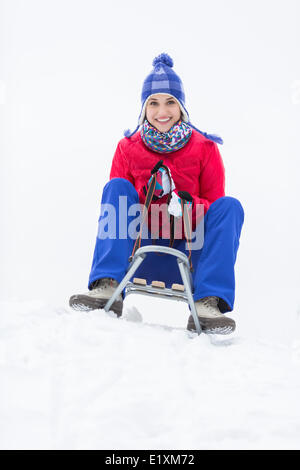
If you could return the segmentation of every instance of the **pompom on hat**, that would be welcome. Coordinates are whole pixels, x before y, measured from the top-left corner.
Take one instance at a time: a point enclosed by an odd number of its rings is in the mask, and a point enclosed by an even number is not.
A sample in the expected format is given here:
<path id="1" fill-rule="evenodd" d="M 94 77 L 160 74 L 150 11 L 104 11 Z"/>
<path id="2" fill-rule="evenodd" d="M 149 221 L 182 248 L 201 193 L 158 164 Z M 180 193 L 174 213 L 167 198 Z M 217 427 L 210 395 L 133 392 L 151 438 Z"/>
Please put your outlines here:
<path id="1" fill-rule="evenodd" d="M 143 84 L 141 96 L 142 108 L 138 120 L 138 126 L 132 133 L 129 129 L 124 132 L 124 136 L 128 138 L 135 134 L 144 121 L 146 113 L 146 106 L 150 97 L 155 94 L 167 94 L 173 96 L 179 104 L 182 115 L 182 120 L 190 125 L 194 129 L 199 132 L 207 138 L 222 145 L 223 141 L 219 136 L 201 131 L 192 125 L 190 121 L 188 112 L 185 107 L 185 95 L 183 85 L 181 79 L 173 70 L 173 60 L 168 54 L 163 53 L 156 57 L 155 57 L 152 64 L 154 68 L 146 78 Z"/>

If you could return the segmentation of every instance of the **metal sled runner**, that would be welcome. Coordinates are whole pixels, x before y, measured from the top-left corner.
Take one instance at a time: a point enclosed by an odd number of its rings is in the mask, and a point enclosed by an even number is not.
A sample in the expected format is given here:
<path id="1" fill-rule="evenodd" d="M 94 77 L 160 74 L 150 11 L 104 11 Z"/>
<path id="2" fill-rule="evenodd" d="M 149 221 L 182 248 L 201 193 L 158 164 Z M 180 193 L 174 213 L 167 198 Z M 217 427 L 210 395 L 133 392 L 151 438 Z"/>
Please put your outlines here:
<path id="1" fill-rule="evenodd" d="M 198 316 L 196 310 L 192 293 L 193 291 L 193 282 L 189 266 L 189 261 L 186 255 L 180 251 L 174 248 L 150 245 L 137 249 L 130 264 L 127 272 L 112 296 L 105 305 L 104 309 L 107 313 L 119 294 L 125 289 L 125 296 L 134 293 L 153 296 L 175 300 L 183 301 L 188 303 L 193 317 L 197 332 L 199 335 L 201 332 L 201 328 Z M 145 280 L 134 278 L 134 282 L 130 282 L 130 280 L 149 252 L 156 252 L 168 254 L 176 257 L 183 284 L 184 285 L 173 284 L 172 288 L 165 288 L 164 283 L 155 281 L 153 281 L 151 285 L 147 285 Z"/>

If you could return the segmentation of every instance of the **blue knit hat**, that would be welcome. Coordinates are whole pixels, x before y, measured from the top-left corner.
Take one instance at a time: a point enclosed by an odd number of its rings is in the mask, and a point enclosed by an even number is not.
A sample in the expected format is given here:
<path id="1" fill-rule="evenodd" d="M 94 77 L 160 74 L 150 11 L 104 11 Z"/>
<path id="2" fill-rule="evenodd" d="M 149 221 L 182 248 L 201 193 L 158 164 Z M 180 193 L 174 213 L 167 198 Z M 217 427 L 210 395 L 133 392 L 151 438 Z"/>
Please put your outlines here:
<path id="1" fill-rule="evenodd" d="M 176 99 L 181 109 L 183 116 L 183 120 L 187 123 L 189 120 L 188 113 L 184 106 L 185 102 L 185 95 L 182 82 L 179 76 L 172 70 L 173 64 L 172 58 L 166 54 L 161 54 L 154 59 L 152 64 L 154 68 L 150 74 L 146 78 L 143 85 L 141 97 L 142 105 L 142 109 L 139 118 L 139 122 L 140 126 L 144 122 L 146 105 L 149 98 L 154 94 L 161 93 L 171 95 Z"/>
<path id="2" fill-rule="evenodd" d="M 188 123 L 191 127 L 199 132 L 207 138 L 221 144 L 223 143 L 222 139 L 216 135 L 211 135 L 201 131 L 193 126 L 190 121 L 188 112 L 185 107 L 185 95 L 182 82 L 179 76 L 173 71 L 173 60 L 168 54 L 163 53 L 156 57 L 155 57 L 152 64 L 154 68 L 146 78 L 144 81 L 141 96 L 142 108 L 138 120 L 138 126 L 132 133 L 129 129 L 124 132 L 124 136 L 128 138 L 135 134 L 144 121 L 146 112 L 146 106 L 150 97 L 155 94 L 167 94 L 173 96 L 180 106 L 183 121 Z"/>

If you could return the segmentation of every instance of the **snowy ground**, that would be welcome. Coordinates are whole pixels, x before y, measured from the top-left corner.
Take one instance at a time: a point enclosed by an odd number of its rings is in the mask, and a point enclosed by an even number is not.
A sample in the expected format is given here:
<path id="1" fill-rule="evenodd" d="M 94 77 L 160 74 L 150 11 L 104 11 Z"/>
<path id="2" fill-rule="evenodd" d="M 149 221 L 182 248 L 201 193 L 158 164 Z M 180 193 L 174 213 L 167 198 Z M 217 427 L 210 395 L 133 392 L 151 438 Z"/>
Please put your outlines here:
<path id="1" fill-rule="evenodd" d="M 183 329 L 187 318 L 187 307 L 182 303 L 151 299 L 132 295 L 125 302 L 125 317 L 121 320 L 102 311 L 83 313 L 73 311 L 66 306 L 59 307 L 38 302 L 1 302 L 0 359 L 1 384 L 0 407 L 0 447 L 7 449 L 220 449 L 300 448 L 300 375 L 300 342 L 277 344 L 240 334 L 238 330 L 230 336 L 191 335 Z"/>
<path id="2" fill-rule="evenodd" d="M 273 1 L 269 0 L 184 2 L 187 11 L 194 11 L 182 21 L 182 0 L 172 0 L 145 2 L 139 0 L 106 2 L 95 0 L 0 0 L 0 304 L 0 448 L 98 449 L 161 449 L 300 448 L 300 309 L 299 286 L 300 194 L 299 125 L 300 119 L 299 0 Z M 246 212 L 236 267 L 236 299 L 233 317 L 237 323 L 237 331 L 229 337 L 189 336 L 185 330 L 188 313 L 185 304 L 168 304 L 146 298 L 126 299 L 126 317 L 120 321 L 102 312 L 83 314 L 71 311 L 66 304 L 69 295 L 81 292 L 90 271 L 102 191 L 109 178 L 112 158 L 125 128 L 135 129 L 140 111 L 140 89 L 154 57 L 165 51 L 174 59 L 174 70 L 183 81 L 191 123 L 203 131 L 220 134 L 225 142 L 220 148 L 226 172 L 226 195 L 239 198 Z"/>

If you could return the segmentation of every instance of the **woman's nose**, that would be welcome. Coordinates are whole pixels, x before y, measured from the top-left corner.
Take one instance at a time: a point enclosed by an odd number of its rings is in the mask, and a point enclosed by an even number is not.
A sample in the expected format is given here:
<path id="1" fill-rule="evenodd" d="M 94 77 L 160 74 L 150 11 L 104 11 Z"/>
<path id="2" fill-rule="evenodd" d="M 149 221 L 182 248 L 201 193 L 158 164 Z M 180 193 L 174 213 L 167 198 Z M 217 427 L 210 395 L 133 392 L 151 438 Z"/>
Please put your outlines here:
<path id="1" fill-rule="evenodd" d="M 165 117 L 168 115 L 166 107 L 162 105 L 162 106 L 159 107 L 157 113 L 158 116 Z"/>

